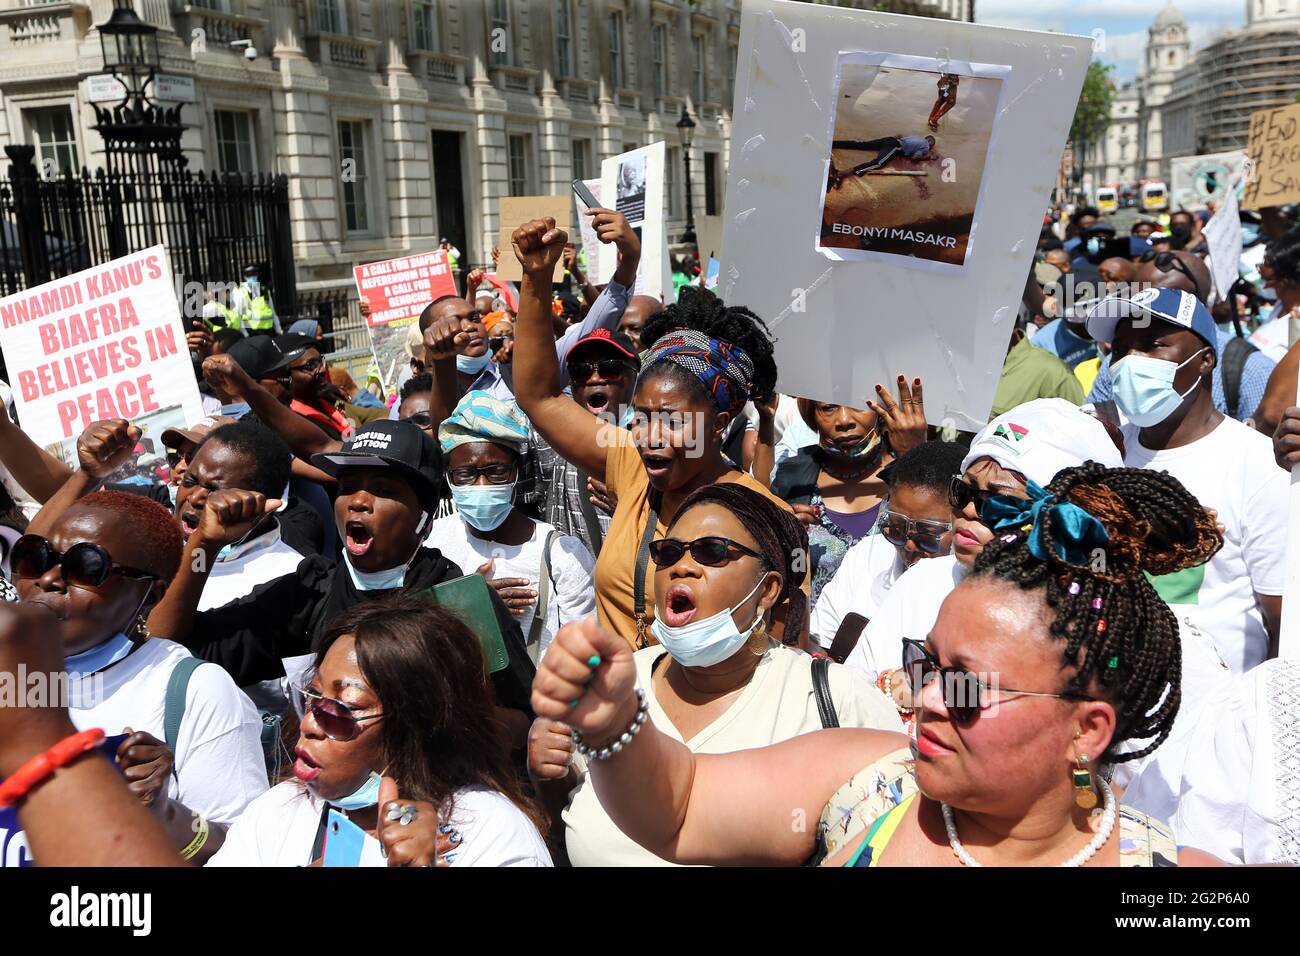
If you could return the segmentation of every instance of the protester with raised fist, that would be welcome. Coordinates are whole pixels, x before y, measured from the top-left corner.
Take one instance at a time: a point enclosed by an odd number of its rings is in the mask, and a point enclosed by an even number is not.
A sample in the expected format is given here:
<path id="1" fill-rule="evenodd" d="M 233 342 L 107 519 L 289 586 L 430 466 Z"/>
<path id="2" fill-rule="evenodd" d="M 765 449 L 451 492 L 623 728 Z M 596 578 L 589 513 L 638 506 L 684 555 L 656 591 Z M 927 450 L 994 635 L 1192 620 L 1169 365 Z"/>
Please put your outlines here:
<path id="1" fill-rule="evenodd" d="M 791 604 L 795 618 L 802 616 L 805 597 L 799 587 L 807 560 L 807 536 L 800 522 L 770 498 L 732 481 L 703 486 L 684 500 L 665 537 L 650 546 L 655 569 L 656 614 L 651 633 L 660 644 L 637 651 L 633 659 L 651 713 L 659 726 L 694 752 L 714 754 L 765 746 L 828 726 L 869 727 L 898 731 L 902 726 L 892 706 L 865 678 L 839 665 L 820 662 L 771 638 L 769 623 L 773 609 Z M 566 740 L 548 718 L 538 718 L 530 736 L 530 771 L 554 821 L 563 809 L 563 838 L 569 861 L 576 866 L 660 865 L 664 862 L 620 832 L 582 772 L 584 762 L 570 762 L 563 746 Z"/>
<path id="2" fill-rule="evenodd" d="M 524 273 L 516 332 L 515 372 L 519 403 L 535 427 L 559 454 L 608 487 L 618 503 L 596 565 L 597 609 L 601 622 L 637 648 L 648 645 L 655 604 L 653 577 L 647 573 L 649 543 L 664 534 L 682 500 L 693 490 L 717 482 L 737 482 L 776 500 L 760 483 L 722 458 L 720 442 L 730 423 L 751 396 L 761 400 L 773 393 L 776 375 L 771 342 L 761 321 L 746 309 L 727 306 L 704 290 L 685 290 L 681 299 L 648 322 L 641 336 L 647 347 L 633 400 L 636 417 L 629 432 L 596 416 L 564 394 L 560 367 L 550 348 L 550 275 L 568 237 L 551 219 L 531 221 L 515 230 L 512 240 Z M 791 641 L 806 631 L 804 620 L 786 622 Z"/>
<path id="3" fill-rule="evenodd" d="M 1190 498 L 1176 504 L 1164 495 L 1156 474 L 1091 465 L 1064 470 L 1046 490 L 1039 508 L 1004 498 L 1009 522 L 979 556 L 973 574 L 949 595 L 927 637 L 908 640 L 907 675 L 919 708 L 917 740 L 874 730 L 817 731 L 773 746 L 719 755 L 699 755 L 663 731 L 649 708 L 643 678 L 625 641 L 589 621 L 562 628 L 535 680 L 533 702 L 539 718 L 565 722 L 575 730 L 575 750 L 591 757 L 589 772 L 601 804 L 624 833 L 666 860 L 696 864 L 801 864 L 816 854 L 829 865 L 870 866 L 1158 866 L 1215 862 L 1200 851 L 1180 849 L 1166 825 L 1119 804 L 1105 777 L 1109 765 L 1139 759 L 1159 746 L 1169 734 L 1180 700 L 1178 623 L 1144 576 L 1202 560 L 1217 542 L 1212 534 L 1191 545 L 1162 531 L 1166 522 L 1194 527 L 1205 515 Z M 1085 561 L 1093 542 L 1105 547 L 1110 561 L 1102 573 Z"/>
<path id="4" fill-rule="evenodd" d="M 364 425 L 338 452 L 315 456 L 312 462 L 339 482 L 334 514 L 345 549 L 341 565 L 327 555 L 309 554 L 294 571 L 256 587 L 248 594 L 219 608 L 196 611 L 208 576 L 221 549 L 240 540 L 266 514 L 280 504 L 254 492 L 226 490 L 209 495 L 197 527 L 188 537 L 180 573 L 150 620 L 155 632 L 174 634 L 199 657 L 223 664 L 241 685 L 299 674 L 332 620 L 361 601 L 403 590 L 423 590 L 464 575 L 461 568 L 422 543 L 443 496 L 441 459 L 436 445 L 413 423 L 382 420 Z M 531 715 L 526 701 L 533 668 L 526 655 L 519 625 L 495 596 L 494 607 L 509 651 L 510 667 L 492 675 L 498 701 L 521 749 Z"/>
<path id="5" fill-rule="evenodd" d="M 323 634 L 308 669 L 293 684 L 300 719 L 292 781 L 279 784 L 251 805 L 231 831 L 213 866 L 306 866 L 332 859 L 340 866 L 550 866 L 551 860 L 538 830 L 541 815 L 523 795 L 495 720 L 479 640 L 457 617 L 414 594 L 398 593 L 381 602 L 360 603 L 338 617 Z M 366 834 L 359 853 L 343 861 L 332 856 L 327 808 L 337 810 Z"/>
<path id="6" fill-rule="evenodd" d="M 67 501 L 65 485 L 14 546 L 11 559 L 22 602 L 48 608 L 61 623 L 72 720 L 79 728 L 102 727 L 109 735 L 128 733 L 116 754 L 132 790 L 164 826 L 186 858 L 202 859 L 220 846 L 222 830 L 267 784 L 259 740 L 261 723 L 250 702 L 219 667 L 201 667 L 181 645 L 149 632 L 145 622 L 176 573 L 182 549 L 181 530 L 163 506 L 137 495 L 105 490 Z M 82 467 L 67 484 L 80 486 L 109 474 L 132 452 L 139 431 L 122 421 L 94 423 L 77 443 Z"/>

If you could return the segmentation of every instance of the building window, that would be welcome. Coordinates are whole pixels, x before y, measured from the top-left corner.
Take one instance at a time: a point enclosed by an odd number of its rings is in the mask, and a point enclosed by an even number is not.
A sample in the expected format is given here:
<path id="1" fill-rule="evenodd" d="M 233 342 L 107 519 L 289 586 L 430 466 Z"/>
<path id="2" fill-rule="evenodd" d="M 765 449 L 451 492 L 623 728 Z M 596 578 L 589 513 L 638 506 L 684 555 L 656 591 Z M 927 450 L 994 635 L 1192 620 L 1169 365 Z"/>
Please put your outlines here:
<path id="1" fill-rule="evenodd" d="M 347 30 L 346 16 L 344 8 L 343 0 L 316 0 L 315 5 L 318 32 L 338 34 L 345 34 Z"/>
<path id="2" fill-rule="evenodd" d="M 438 16 L 436 0 L 412 0 L 413 28 L 413 41 L 416 49 L 435 53 L 440 48 Z"/>
<path id="3" fill-rule="evenodd" d="M 55 173 L 77 172 L 79 168 L 78 155 L 71 110 L 67 107 L 52 107 L 24 111 L 30 126 L 32 136 L 36 142 L 39 161 L 43 174 L 48 171 Z"/>
<path id="4" fill-rule="evenodd" d="M 624 88 L 622 48 L 623 15 L 621 11 L 615 11 L 608 14 L 608 35 L 610 63 L 610 80 L 612 85 L 615 89 Z"/>
<path id="5" fill-rule="evenodd" d="M 247 174 L 255 172 L 251 116 L 246 111 L 215 110 L 214 121 L 218 168 L 223 172 Z"/>
<path id="6" fill-rule="evenodd" d="M 693 35 L 694 68 L 693 87 L 694 100 L 698 103 L 706 101 L 705 50 L 705 40 L 704 35 Z"/>
<path id="7" fill-rule="evenodd" d="M 368 180 L 368 167 L 366 159 L 366 123 L 358 121 L 339 121 L 338 126 L 339 151 L 344 204 L 345 229 L 348 233 L 365 232 L 370 229 L 367 198 Z"/>
<path id="8" fill-rule="evenodd" d="M 508 139 L 508 160 L 509 194 L 513 196 L 523 196 L 530 195 L 529 159 L 530 147 L 530 138 L 526 135 L 510 135 Z"/>
<path id="9" fill-rule="evenodd" d="M 572 149 L 572 175 L 574 179 L 584 180 L 592 177 L 591 151 L 591 141 L 587 139 L 574 139 Z"/>
<path id="10" fill-rule="evenodd" d="M 704 157 L 705 214 L 712 216 L 718 214 L 718 154 L 713 152 L 705 152 Z"/>
<path id="11" fill-rule="evenodd" d="M 655 94 L 658 98 L 665 96 L 667 92 L 667 27 L 663 24 L 655 24 L 652 28 L 652 39 Z"/>
<path id="12" fill-rule="evenodd" d="M 556 76 L 561 77 L 573 77 L 573 51 L 572 21 L 570 0 L 560 0 L 556 8 L 555 24 L 556 44 Z"/>
<path id="13" fill-rule="evenodd" d="M 678 195 L 678 171 L 682 164 L 681 147 L 667 147 L 665 161 L 665 191 L 667 199 L 667 217 L 675 219 L 681 216 L 681 201 Z"/>
<path id="14" fill-rule="evenodd" d="M 490 60 L 493 65 L 507 65 L 512 63 L 512 45 L 511 14 L 509 0 L 492 0 L 492 20 L 489 36 Z"/>

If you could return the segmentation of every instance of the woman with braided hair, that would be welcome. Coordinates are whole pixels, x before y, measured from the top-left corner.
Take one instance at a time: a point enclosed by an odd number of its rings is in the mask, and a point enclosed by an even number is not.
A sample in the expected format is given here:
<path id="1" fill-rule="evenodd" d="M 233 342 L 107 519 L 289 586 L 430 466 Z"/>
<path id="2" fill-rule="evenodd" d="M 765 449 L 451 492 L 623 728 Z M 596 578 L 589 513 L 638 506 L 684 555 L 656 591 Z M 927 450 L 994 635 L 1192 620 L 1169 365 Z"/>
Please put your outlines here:
<path id="1" fill-rule="evenodd" d="M 1030 481 L 1023 497 L 991 496 L 980 511 L 994 534 L 971 571 L 946 598 L 930 633 L 909 635 L 903 662 L 918 711 L 916 740 L 873 730 L 819 731 L 763 749 L 700 757 L 656 729 L 636 688 L 638 674 L 626 646 L 589 621 L 561 631 L 534 683 L 533 704 L 540 716 L 564 715 L 585 748 L 598 751 L 589 773 L 603 805 L 626 834 L 664 858 L 685 863 L 799 863 L 820 848 L 827 864 L 863 866 L 1166 865 L 1215 862 L 1199 850 L 1179 849 L 1167 827 L 1119 804 L 1104 775 L 1111 765 L 1139 759 L 1163 743 L 1178 712 L 1181 692 L 1179 625 L 1146 578 L 1207 560 L 1222 542 L 1213 519 L 1173 478 L 1143 470 L 1109 469 L 1093 463 L 1061 470 L 1045 490 Z M 794 819 L 821 815 L 818 828 L 789 826 Z"/>
<path id="2" fill-rule="evenodd" d="M 563 393 L 550 319 L 551 273 L 563 250 L 567 235 L 548 219 L 537 219 L 516 228 L 512 240 L 523 271 L 513 364 L 516 398 L 533 425 L 559 455 L 608 488 L 618 501 L 595 568 L 597 614 L 603 625 L 637 648 L 651 644 L 650 628 L 656 602 L 648 551 L 653 539 L 662 538 L 686 495 L 709 484 L 734 482 L 766 496 L 790 510 L 752 476 L 738 469 L 721 454 L 724 436 L 749 399 L 761 402 L 772 397 L 777 379 L 772 342 L 762 321 L 746 308 L 728 305 L 703 290 L 684 290 L 681 299 L 647 322 L 640 336 L 647 349 L 633 395 L 634 419 L 629 429 L 619 428 L 616 419 L 592 414 Z M 778 622 L 775 631 L 790 643 L 806 632 L 805 619 Z"/>
<path id="3" fill-rule="evenodd" d="M 862 676 L 829 660 L 815 664 L 812 658 L 771 638 L 767 624 L 773 610 L 789 604 L 792 618 L 802 617 L 805 597 L 799 586 L 807 560 L 808 538 L 800 521 L 769 498 L 733 481 L 703 486 L 684 499 L 668 529 L 668 536 L 652 543 L 657 605 L 651 632 L 660 645 L 639 650 L 632 656 L 651 716 L 664 731 L 696 753 L 719 754 L 766 746 L 829 726 L 863 727 L 897 731 L 903 727 L 889 701 Z M 664 861 L 621 832 L 573 758 L 574 745 L 567 724 L 546 718 L 535 721 L 529 736 L 529 770 L 555 822 L 554 832 L 574 866 L 664 865 Z M 814 692 L 817 669 L 826 677 L 821 692 Z"/>

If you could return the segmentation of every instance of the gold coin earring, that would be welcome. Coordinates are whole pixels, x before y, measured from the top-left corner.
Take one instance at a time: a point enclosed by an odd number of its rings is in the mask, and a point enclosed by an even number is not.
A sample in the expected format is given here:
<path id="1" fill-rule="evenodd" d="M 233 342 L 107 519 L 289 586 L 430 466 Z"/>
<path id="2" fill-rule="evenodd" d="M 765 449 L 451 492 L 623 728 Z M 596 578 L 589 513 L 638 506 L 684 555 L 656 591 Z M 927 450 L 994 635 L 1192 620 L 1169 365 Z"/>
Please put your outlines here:
<path id="1" fill-rule="evenodd" d="M 1090 810 L 1096 806 L 1098 801 L 1093 784 L 1092 773 L 1087 769 L 1090 758 L 1088 754 L 1079 754 L 1078 759 L 1078 766 L 1071 770 L 1072 783 L 1075 790 L 1075 802 L 1081 809 Z"/>

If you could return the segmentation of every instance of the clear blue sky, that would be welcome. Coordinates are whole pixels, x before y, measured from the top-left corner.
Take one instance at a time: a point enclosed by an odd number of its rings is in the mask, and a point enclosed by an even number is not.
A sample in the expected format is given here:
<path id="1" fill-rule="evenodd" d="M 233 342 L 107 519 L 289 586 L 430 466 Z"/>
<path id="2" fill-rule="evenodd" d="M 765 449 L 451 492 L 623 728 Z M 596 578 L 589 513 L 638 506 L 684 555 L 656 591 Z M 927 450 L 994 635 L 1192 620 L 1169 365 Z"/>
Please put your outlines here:
<path id="1" fill-rule="evenodd" d="M 1151 22 L 1166 4 L 1166 0 L 975 0 L 976 19 L 979 23 L 1089 35 L 1096 29 L 1105 30 L 1106 50 L 1097 58 L 1116 66 L 1115 77 L 1121 81 L 1131 80 L 1135 75 Z M 1194 50 L 1222 31 L 1243 26 L 1245 19 L 1245 0 L 1177 0 L 1176 6 L 1184 14 Z"/>

